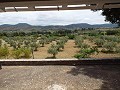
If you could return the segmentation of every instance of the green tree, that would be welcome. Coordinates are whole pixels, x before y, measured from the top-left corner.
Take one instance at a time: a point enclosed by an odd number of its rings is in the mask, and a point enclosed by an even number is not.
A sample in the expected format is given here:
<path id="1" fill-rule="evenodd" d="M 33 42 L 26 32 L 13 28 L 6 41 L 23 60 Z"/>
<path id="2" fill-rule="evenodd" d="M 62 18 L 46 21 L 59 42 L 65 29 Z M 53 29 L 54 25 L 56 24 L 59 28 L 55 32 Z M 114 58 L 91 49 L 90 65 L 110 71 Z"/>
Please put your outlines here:
<path id="1" fill-rule="evenodd" d="M 84 48 L 80 50 L 80 53 L 74 55 L 74 57 L 79 59 L 80 58 L 89 58 L 90 56 L 91 55 L 97 53 L 98 55 L 99 52 L 97 48 L 95 47 L 91 47 L 93 48 Z"/>
<path id="2" fill-rule="evenodd" d="M 43 48 L 46 42 L 44 39 L 42 39 L 38 42 L 42 45 Z"/>
<path id="3" fill-rule="evenodd" d="M 102 11 L 102 15 L 105 16 L 105 21 L 108 21 L 114 24 L 118 24 L 119 28 L 120 26 L 120 8 L 114 8 L 110 9 L 103 9 Z"/>
<path id="4" fill-rule="evenodd" d="M 17 49 L 14 49 L 12 53 L 12 56 L 16 59 L 20 59 L 22 54 L 22 52 L 21 48 Z"/>
<path id="5" fill-rule="evenodd" d="M 95 44 L 99 47 L 102 47 L 105 41 L 102 39 L 96 39 L 94 40 Z"/>
<path id="6" fill-rule="evenodd" d="M 48 49 L 48 53 L 53 55 L 53 58 L 56 58 L 57 53 L 58 55 L 58 50 L 56 45 L 52 44 L 54 45 L 50 45 L 52 46 Z"/>
<path id="7" fill-rule="evenodd" d="M 31 49 L 32 47 L 34 51 L 38 51 L 38 44 L 36 42 L 32 42 L 34 43 L 31 43 Z"/>
<path id="8" fill-rule="evenodd" d="M 22 48 L 23 56 L 25 58 L 30 58 L 31 56 L 31 52 L 30 48 Z"/>
<path id="9" fill-rule="evenodd" d="M 116 43 L 112 42 L 106 42 L 105 44 L 104 42 L 103 49 L 106 49 L 108 52 L 113 52 L 116 46 Z M 103 51 L 104 51 L 105 50 L 103 50 Z"/>
<path id="10" fill-rule="evenodd" d="M 9 50 L 6 44 L 5 43 L 4 47 L 0 47 L 0 58 L 7 58 L 9 54 Z"/>

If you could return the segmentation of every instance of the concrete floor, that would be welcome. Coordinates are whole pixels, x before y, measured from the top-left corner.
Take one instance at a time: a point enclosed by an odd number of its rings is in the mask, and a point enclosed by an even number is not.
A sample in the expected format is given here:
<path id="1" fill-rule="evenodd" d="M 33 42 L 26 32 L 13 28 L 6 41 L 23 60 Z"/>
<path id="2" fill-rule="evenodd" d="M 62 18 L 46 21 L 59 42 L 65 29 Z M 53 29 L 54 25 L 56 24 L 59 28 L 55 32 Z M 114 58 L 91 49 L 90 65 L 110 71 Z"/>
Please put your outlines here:
<path id="1" fill-rule="evenodd" d="M 102 65 L 94 65 L 92 66 L 32 66 L 26 67 L 28 66 L 10 67 L 2 67 L 4 68 L 0 70 L 0 90 L 120 90 L 120 65 L 115 66 L 115 65 L 110 66 L 109 64 L 108 66 Z"/>

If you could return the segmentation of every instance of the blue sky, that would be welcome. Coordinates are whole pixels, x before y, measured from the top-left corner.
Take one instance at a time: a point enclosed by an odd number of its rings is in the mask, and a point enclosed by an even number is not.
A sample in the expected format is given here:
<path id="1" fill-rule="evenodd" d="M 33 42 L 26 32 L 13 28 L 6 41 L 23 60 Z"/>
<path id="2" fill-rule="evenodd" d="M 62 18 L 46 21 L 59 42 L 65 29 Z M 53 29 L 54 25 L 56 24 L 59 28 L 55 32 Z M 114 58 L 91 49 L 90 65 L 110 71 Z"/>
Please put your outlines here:
<path id="1" fill-rule="evenodd" d="M 11 24 L 26 23 L 33 25 L 44 25 L 42 26 L 49 25 L 65 25 L 79 23 L 97 24 L 102 24 L 107 23 L 109 22 L 105 22 L 104 19 L 105 19 L 104 16 L 101 15 L 101 11 L 95 12 L 94 12 L 90 10 L 77 10 L 73 11 L 47 11 L 31 12 L 12 12 L 0 13 L 0 25 L 3 24 Z"/>

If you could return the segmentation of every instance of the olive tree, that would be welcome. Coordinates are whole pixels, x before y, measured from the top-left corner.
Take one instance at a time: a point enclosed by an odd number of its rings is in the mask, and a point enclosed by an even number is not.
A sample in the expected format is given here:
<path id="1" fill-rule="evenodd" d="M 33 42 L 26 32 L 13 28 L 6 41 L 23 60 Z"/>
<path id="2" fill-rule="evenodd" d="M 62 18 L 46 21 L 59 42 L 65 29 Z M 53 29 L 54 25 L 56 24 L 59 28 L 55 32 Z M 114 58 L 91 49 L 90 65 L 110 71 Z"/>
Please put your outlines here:
<path id="1" fill-rule="evenodd" d="M 56 56 L 58 53 L 58 49 L 56 45 L 52 44 L 50 48 L 48 49 L 48 53 L 53 55 L 53 58 L 56 58 Z"/>
<path id="2" fill-rule="evenodd" d="M 12 52 L 12 54 L 13 58 L 18 59 L 22 58 L 21 57 L 22 52 L 21 48 L 17 49 L 14 49 Z"/>
<path id="3" fill-rule="evenodd" d="M 0 58 L 7 58 L 9 54 L 9 50 L 6 44 L 2 47 L 0 47 Z"/>
<path id="4" fill-rule="evenodd" d="M 112 42 L 106 42 L 105 44 L 104 42 L 103 48 L 104 50 L 109 52 L 113 52 L 116 46 L 116 43 Z"/>
<path id="5" fill-rule="evenodd" d="M 105 41 L 102 39 L 96 39 L 94 40 L 95 44 L 99 47 L 102 47 Z"/>

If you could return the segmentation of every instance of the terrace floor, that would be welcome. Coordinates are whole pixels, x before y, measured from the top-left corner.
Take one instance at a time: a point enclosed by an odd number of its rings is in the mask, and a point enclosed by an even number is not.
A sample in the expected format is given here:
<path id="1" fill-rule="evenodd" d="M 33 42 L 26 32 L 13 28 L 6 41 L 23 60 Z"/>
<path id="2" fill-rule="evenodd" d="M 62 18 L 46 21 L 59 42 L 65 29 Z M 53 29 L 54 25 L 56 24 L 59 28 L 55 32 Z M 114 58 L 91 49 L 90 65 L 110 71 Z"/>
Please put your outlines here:
<path id="1" fill-rule="evenodd" d="M 29 67 L 23 66 L 17 66 L 19 67 L 14 66 L 8 67 L 9 66 L 4 66 L 3 69 L 0 70 L 0 90 L 119 90 L 120 86 L 120 65 L 90 65 L 88 66 L 83 65 L 79 66 L 27 66 Z"/>

